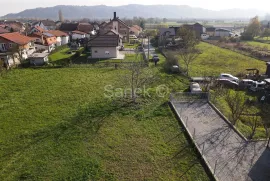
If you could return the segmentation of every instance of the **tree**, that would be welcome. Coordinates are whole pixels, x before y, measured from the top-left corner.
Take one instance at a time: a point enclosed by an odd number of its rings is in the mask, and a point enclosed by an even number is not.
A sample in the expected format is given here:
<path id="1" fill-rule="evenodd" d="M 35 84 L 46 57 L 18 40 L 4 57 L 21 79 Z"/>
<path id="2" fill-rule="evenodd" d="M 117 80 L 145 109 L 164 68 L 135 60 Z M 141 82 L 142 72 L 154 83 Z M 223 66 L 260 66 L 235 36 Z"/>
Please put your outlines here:
<path id="1" fill-rule="evenodd" d="M 247 106 L 246 102 L 247 98 L 244 92 L 229 90 L 225 92 L 224 98 L 227 104 L 230 111 L 230 121 L 231 121 L 234 126 L 239 119 L 243 113 L 247 108 Z"/>
<path id="2" fill-rule="evenodd" d="M 270 35 L 270 29 L 269 28 L 265 28 L 262 34 L 262 37 L 267 37 L 267 41 Z"/>
<path id="3" fill-rule="evenodd" d="M 185 66 L 186 74 L 188 77 L 189 75 L 190 67 L 192 62 L 199 56 L 199 50 L 196 49 L 191 47 L 192 48 L 183 49 L 179 50 L 179 53 L 180 57 L 183 61 Z"/>
<path id="4" fill-rule="evenodd" d="M 178 58 L 176 53 L 172 51 L 164 53 L 166 54 L 166 60 L 164 65 L 164 69 L 168 72 L 171 72 L 172 71 L 172 67 L 176 65 L 179 67 L 179 63 Z"/>
<path id="5" fill-rule="evenodd" d="M 269 135 L 270 119 L 270 104 L 261 104 L 260 107 L 260 111 L 259 115 L 260 115 L 264 126 L 266 135 L 269 137 L 270 135 Z"/>
<path id="6" fill-rule="evenodd" d="M 178 30 L 177 35 L 178 36 L 182 39 L 181 48 L 187 49 L 191 48 L 191 49 L 195 47 L 199 42 L 199 40 L 197 39 L 194 31 L 190 31 L 190 30 L 184 27 L 183 27 Z"/>
<path id="7" fill-rule="evenodd" d="M 259 35 L 261 26 L 258 16 L 256 16 L 250 20 L 249 24 L 246 28 L 243 34 L 241 35 L 243 35 L 242 39 L 253 39 L 254 37 Z"/>
<path id="8" fill-rule="evenodd" d="M 135 61 L 131 63 L 124 68 L 126 68 L 128 72 L 122 77 L 123 81 L 122 81 L 125 85 L 125 90 L 129 89 L 131 93 L 130 94 L 130 98 L 131 96 L 132 103 L 137 103 L 138 94 L 142 93 L 143 88 L 150 84 L 154 81 L 156 76 L 155 77 L 153 73 L 151 68 L 150 70 L 145 64 L 143 60 L 142 54 L 141 54 L 137 52 L 136 57 L 137 61 Z M 139 59 L 139 63 L 138 61 Z"/>

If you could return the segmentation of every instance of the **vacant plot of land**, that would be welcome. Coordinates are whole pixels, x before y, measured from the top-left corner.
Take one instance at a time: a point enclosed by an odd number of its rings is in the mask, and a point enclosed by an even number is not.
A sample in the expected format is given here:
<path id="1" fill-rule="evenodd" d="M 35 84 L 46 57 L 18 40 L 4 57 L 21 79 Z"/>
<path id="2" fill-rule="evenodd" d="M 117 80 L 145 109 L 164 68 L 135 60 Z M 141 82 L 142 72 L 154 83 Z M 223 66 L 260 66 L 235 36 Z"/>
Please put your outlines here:
<path id="1" fill-rule="evenodd" d="M 195 61 L 191 63 L 191 70 L 190 75 L 193 76 L 214 75 L 218 75 L 221 73 L 230 73 L 234 75 L 238 74 L 239 73 L 245 73 L 245 69 L 250 68 L 257 68 L 261 71 L 260 72 L 264 73 L 266 68 L 265 62 L 252 58 L 243 55 L 226 49 L 220 48 L 216 46 L 205 43 L 199 43 L 198 48 L 203 52 L 199 56 Z M 183 65 L 182 61 L 179 62 Z"/>
<path id="2" fill-rule="evenodd" d="M 263 49 L 270 50 L 270 44 L 257 42 L 255 41 L 247 41 L 246 43 L 249 45 L 256 47 L 262 48 Z"/>
<path id="3" fill-rule="evenodd" d="M 122 102 L 108 100 L 104 98 L 104 85 L 111 85 L 116 89 L 120 82 L 119 78 L 123 72 L 119 70 L 109 69 L 97 69 L 89 68 L 31 69 L 17 69 L 11 71 L 4 77 L 0 78 L 0 109 L 0 180 L 114 180 L 209 180 L 193 150 L 187 142 L 177 122 L 166 103 L 166 99 L 149 99 L 145 102 L 138 105 L 129 106 Z M 183 77 L 163 74 L 157 84 L 165 84 L 173 90 L 181 90 L 189 83 Z"/>
<path id="4" fill-rule="evenodd" d="M 70 48 L 65 48 L 61 50 L 54 53 L 49 56 L 49 57 L 51 60 L 52 61 L 60 60 L 63 59 L 71 57 L 73 54 L 68 54 L 68 53 L 70 50 Z"/>

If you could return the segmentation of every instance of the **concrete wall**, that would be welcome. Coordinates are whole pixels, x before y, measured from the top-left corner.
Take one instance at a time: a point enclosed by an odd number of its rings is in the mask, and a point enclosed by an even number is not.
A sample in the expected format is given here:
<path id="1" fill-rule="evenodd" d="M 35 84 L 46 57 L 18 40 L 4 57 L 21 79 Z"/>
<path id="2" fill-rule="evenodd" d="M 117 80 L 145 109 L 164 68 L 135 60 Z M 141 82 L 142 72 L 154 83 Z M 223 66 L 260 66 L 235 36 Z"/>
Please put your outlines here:
<path id="1" fill-rule="evenodd" d="M 116 58 L 118 56 L 119 52 L 117 48 L 118 47 L 91 47 L 92 57 L 93 58 Z"/>
<path id="2" fill-rule="evenodd" d="M 56 39 L 57 43 L 56 44 L 57 46 L 61 46 L 62 45 L 62 41 L 61 37 L 57 37 Z"/>

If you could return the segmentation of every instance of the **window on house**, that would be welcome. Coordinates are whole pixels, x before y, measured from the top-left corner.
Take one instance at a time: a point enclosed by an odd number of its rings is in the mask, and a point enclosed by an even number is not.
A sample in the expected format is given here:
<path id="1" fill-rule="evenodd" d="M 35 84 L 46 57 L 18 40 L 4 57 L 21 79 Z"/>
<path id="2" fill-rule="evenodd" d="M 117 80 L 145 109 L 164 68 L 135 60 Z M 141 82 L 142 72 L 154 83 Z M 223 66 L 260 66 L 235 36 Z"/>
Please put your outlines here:
<path id="1" fill-rule="evenodd" d="M 96 50 L 93 52 L 98 53 L 98 51 Z"/>
<path id="2" fill-rule="evenodd" d="M 119 27 L 122 28 L 122 26 Z"/>
<path id="3" fill-rule="evenodd" d="M 12 44 L 10 42 L 9 47 L 10 48 L 12 48 Z"/>
<path id="4" fill-rule="evenodd" d="M 105 54 L 108 55 L 110 54 L 109 51 L 105 51 Z"/>
<path id="5" fill-rule="evenodd" d="M 4 51 L 7 50 L 6 44 L 2 44 L 1 46 L 3 51 L 4 49 Z"/>

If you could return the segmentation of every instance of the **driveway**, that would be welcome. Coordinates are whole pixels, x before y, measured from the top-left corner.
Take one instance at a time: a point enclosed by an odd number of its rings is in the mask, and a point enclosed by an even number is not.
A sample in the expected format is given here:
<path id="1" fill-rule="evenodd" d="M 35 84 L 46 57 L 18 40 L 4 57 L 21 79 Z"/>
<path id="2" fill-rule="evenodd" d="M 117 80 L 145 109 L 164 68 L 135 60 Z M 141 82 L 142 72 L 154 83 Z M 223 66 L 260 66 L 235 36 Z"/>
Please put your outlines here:
<path id="1" fill-rule="evenodd" d="M 172 104 L 179 115 L 183 124 L 190 133 L 198 149 L 208 163 L 215 174 L 219 181 L 270 181 L 270 150 L 266 148 L 266 141 L 252 142 L 247 142 L 233 129 L 229 125 L 211 106 L 207 101 L 180 102 L 176 101 L 172 101 Z"/>

